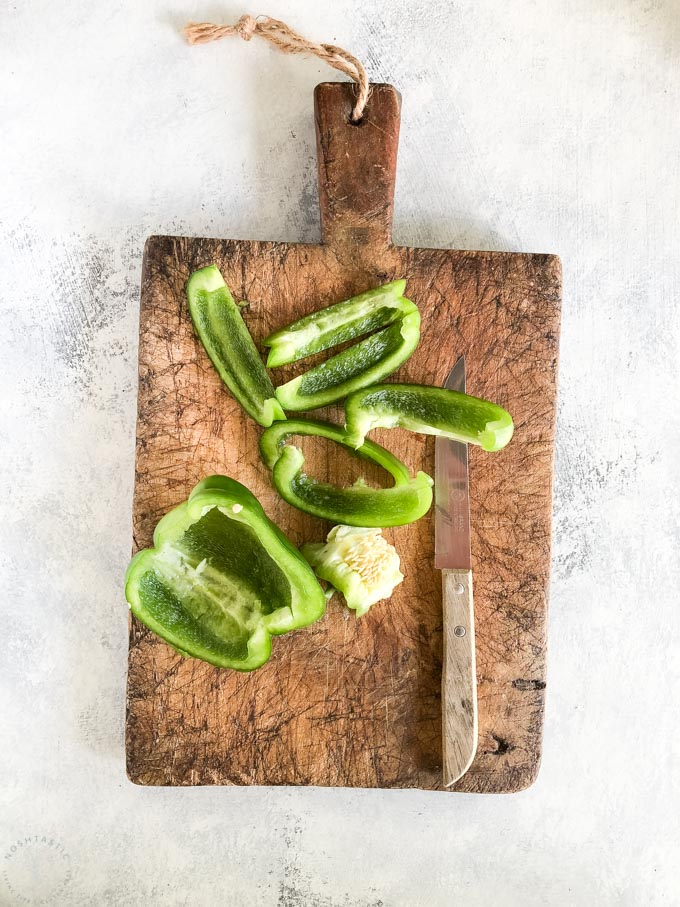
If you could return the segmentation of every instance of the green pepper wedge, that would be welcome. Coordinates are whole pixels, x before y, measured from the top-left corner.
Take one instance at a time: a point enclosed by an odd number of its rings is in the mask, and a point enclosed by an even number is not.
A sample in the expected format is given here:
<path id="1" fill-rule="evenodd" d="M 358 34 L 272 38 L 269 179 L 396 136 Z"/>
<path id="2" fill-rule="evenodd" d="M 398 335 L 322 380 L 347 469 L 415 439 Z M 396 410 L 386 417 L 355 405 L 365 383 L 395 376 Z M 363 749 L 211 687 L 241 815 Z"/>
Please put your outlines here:
<path id="1" fill-rule="evenodd" d="M 348 300 L 334 304 L 314 312 L 283 328 L 271 333 L 262 344 L 270 349 L 267 366 L 271 368 L 291 363 L 384 327 L 407 313 L 412 304 L 403 298 L 406 280 L 396 280 L 365 292 Z"/>
<path id="2" fill-rule="evenodd" d="M 330 404 L 359 389 L 379 382 L 400 367 L 411 355 L 417 346 L 420 336 L 420 314 L 416 306 L 408 300 L 402 299 L 401 317 L 392 324 L 323 362 L 288 382 L 276 388 L 276 396 L 283 409 L 297 412 L 311 410 Z"/>
<path id="3" fill-rule="evenodd" d="M 341 427 L 328 423 L 299 419 L 274 424 L 265 430 L 259 443 L 263 460 L 272 471 L 273 484 L 283 499 L 300 510 L 335 523 L 371 528 L 404 525 L 419 519 L 429 510 L 432 502 L 432 479 L 422 471 L 412 478 L 406 466 L 386 449 L 368 440 L 356 451 L 359 456 L 377 463 L 390 473 L 395 483 L 391 488 L 375 488 L 359 483 L 349 487 L 340 487 L 312 479 L 303 473 L 304 457 L 300 449 L 287 443 L 292 435 L 316 436 L 326 438 L 351 449 L 349 439 Z"/>
<path id="4" fill-rule="evenodd" d="M 308 625 L 321 617 L 325 609 L 325 595 L 308 564 L 273 522 L 268 519 L 256 497 L 243 485 L 226 476 L 211 476 L 195 486 L 187 501 L 165 515 L 154 529 L 154 547 L 140 551 L 130 562 L 126 576 L 126 597 L 134 616 L 181 653 L 217 666 L 248 672 L 263 665 L 271 655 L 271 637 Z"/>
<path id="5" fill-rule="evenodd" d="M 499 450 L 508 444 L 512 437 L 514 429 L 512 417 L 506 410 L 496 404 L 455 391 L 437 387 L 409 384 L 380 384 L 353 393 L 345 400 L 346 429 L 350 445 L 360 449 L 367 433 L 377 427 L 393 428 L 400 427 L 415 432 L 437 435 L 477 445 L 490 452 Z"/>
<path id="6" fill-rule="evenodd" d="M 188 281 L 187 292 L 190 313 L 197 332 L 212 362 L 222 379 L 238 402 L 262 426 L 270 426 L 273 421 L 285 419 L 285 415 L 275 396 L 274 388 L 238 307 L 218 268 L 213 265 L 194 272 Z"/>

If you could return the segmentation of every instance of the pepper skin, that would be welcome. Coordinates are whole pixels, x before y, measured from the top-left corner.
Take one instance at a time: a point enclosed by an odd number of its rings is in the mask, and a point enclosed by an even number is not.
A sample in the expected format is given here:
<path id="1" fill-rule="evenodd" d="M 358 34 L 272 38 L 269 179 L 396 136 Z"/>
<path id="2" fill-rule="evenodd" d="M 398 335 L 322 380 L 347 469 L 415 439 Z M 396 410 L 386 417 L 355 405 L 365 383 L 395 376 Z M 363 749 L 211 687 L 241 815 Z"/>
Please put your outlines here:
<path id="1" fill-rule="evenodd" d="M 195 486 L 187 501 L 163 516 L 154 533 L 154 547 L 136 553 L 127 570 L 125 590 L 130 608 L 138 619 L 182 654 L 194 657 L 219 667 L 250 671 L 263 665 L 271 655 L 271 637 L 309 625 L 325 613 L 325 594 L 305 559 L 266 515 L 258 501 L 246 487 L 226 476 L 211 476 Z"/>
<path id="2" fill-rule="evenodd" d="M 274 421 L 285 419 L 285 415 L 275 396 L 274 388 L 247 327 L 218 268 L 213 265 L 192 273 L 187 285 L 187 294 L 190 312 L 196 330 L 210 358 L 222 379 L 241 406 L 261 425 L 267 427 Z"/>
<path id="3" fill-rule="evenodd" d="M 432 501 L 432 479 L 422 471 L 412 479 L 406 466 L 388 451 L 375 443 L 367 441 L 356 451 L 359 456 L 376 462 L 388 471 L 395 481 L 392 488 L 374 488 L 360 483 L 345 488 L 314 480 L 303 473 L 304 457 L 299 448 L 288 443 L 290 437 L 294 435 L 320 436 L 351 448 L 347 434 L 338 426 L 327 423 L 298 419 L 274 424 L 262 434 L 260 448 L 263 460 L 272 471 L 273 484 L 278 492 L 287 502 L 303 511 L 326 520 L 351 526 L 369 527 L 382 527 L 408 524 L 422 517 L 430 508 Z"/>
<path id="4" fill-rule="evenodd" d="M 364 389 L 350 395 L 345 402 L 346 429 L 349 442 L 354 448 L 360 448 L 367 433 L 377 427 L 393 428 L 399 427 L 418 433 L 437 435 L 481 446 L 487 452 L 497 451 L 506 446 L 512 438 L 514 427 L 512 418 L 508 412 L 496 404 L 455 391 L 437 387 L 409 384 L 381 384 Z"/>

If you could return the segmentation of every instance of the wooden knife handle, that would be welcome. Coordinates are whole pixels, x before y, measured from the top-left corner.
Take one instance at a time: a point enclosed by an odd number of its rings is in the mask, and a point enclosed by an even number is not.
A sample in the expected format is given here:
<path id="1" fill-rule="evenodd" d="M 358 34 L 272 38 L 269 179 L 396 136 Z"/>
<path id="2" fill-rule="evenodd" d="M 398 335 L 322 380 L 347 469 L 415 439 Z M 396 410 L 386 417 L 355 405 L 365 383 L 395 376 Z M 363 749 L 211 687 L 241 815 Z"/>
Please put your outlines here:
<path id="1" fill-rule="evenodd" d="M 442 680 L 443 770 L 444 785 L 448 787 L 461 777 L 468 769 L 475 755 L 478 735 L 477 692 L 473 599 L 472 571 L 443 570 L 443 657 Z"/>

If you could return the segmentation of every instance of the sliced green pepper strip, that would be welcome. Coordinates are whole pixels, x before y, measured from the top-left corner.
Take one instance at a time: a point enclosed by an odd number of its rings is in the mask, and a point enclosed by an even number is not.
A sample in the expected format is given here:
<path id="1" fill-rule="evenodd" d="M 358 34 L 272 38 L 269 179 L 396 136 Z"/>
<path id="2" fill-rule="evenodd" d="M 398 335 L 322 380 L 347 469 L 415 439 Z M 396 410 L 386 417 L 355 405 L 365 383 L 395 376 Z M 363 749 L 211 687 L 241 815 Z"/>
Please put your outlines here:
<path id="1" fill-rule="evenodd" d="M 420 315 L 416 306 L 407 300 L 401 300 L 409 305 L 406 314 L 396 322 L 359 342 L 276 389 L 277 398 L 284 409 L 294 411 L 312 410 L 332 403 L 359 389 L 379 382 L 400 367 L 413 353 L 419 341 L 420 333 Z"/>
<path id="2" fill-rule="evenodd" d="M 311 624 L 325 612 L 325 595 L 307 562 L 265 514 L 258 501 L 246 487 L 225 476 L 212 476 L 199 483 L 185 502 L 162 518 L 154 531 L 154 547 L 139 552 L 130 563 L 126 576 L 126 598 L 134 615 L 183 655 L 193 656 L 214 665 L 244 671 L 254 670 L 264 664 L 271 655 L 271 637 Z"/>
<path id="3" fill-rule="evenodd" d="M 514 427 L 512 418 L 506 410 L 493 403 L 448 389 L 413 384 L 383 384 L 360 390 L 350 395 L 345 402 L 346 428 L 350 443 L 356 448 L 361 448 L 367 433 L 377 427 L 393 428 L 400 427 L 416 432 L 441 436 L 481 446 L 486 451 L 497 451 L 507 445 L 512 438 Z"/>
<path id="4" fill-rule="evenodd" d="M 363 293 L 350 299 L 316 311 L 273 333 L 265 339 L 264 346 L 271 347 L 267 363 L 270 368 L 288 364 L 384 327 L 401 317 L 410 307 L 410 303 L 402 298 L 406 284 L 406 280 L 396 280 Z"/>
<path id="5" fill-rule="evenodd" d="M 187 294 L 190 313 L 197 332 L 210 358 L 222 379 L 233 395 L 248 413 L 262 426 L 270 426 L 274 420 L 285 419 L 285 415 L 275 396 L 274 388 L 247 327 L 218 268 L 213 265 L 192 273 L 187 285 Z"/>
<path id="6" fill-rule="evenodd" d="M 272 471 L 273 484 L 284 500 L 303 511 L 335 523 L 365 527 L 384 527 L 408 524 L 420 518 L 429 510 L 432 500 L 432 478 L 420 471 L 414 479 L 404 464 L 381 446 L 369 441 L 365 442 L 357 451 L 358 455 L 377 463 L 388 471 L 394 479 L 394 487 L 376 489 L 364 484 L 340 487 L 312 479 L 303 473 L 304 456 L 298 448 L 287 443 L 292 435 L 303 435 L 324 437 L 351 449 L 348 437 L 340 427 L 332 424 L 299 419 L 274 424 L 263 433 L 260 443 L 262 458 Z"/>

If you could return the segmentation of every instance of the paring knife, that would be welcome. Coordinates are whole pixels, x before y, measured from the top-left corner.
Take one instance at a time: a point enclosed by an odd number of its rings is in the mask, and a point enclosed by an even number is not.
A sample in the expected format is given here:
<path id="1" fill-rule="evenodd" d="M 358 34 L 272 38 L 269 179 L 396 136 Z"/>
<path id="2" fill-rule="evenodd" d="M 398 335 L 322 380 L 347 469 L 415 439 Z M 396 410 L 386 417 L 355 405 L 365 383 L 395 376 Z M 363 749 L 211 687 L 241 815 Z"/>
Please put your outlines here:
<path id="1" fill-rule="evenodd" d="M 442 723 L 443 729 L 443 781 L 447 788 L 466 772 L 473 760 L 477 746 L 478 729 L 473 595 L 471 564 L 468 465 L 467 444 L 437 436 L 435 443 L 435 568 L 442 570 L 443 608 Z M 459 357 L 443 387 L 461 392 L 466 390 L 465 357 Z"/>

